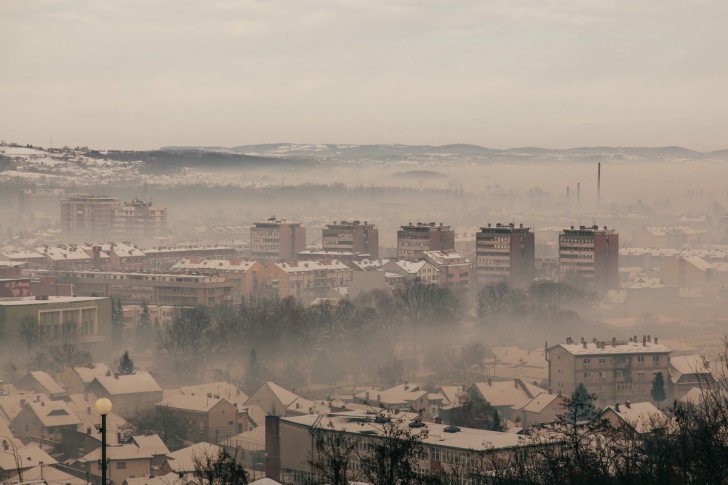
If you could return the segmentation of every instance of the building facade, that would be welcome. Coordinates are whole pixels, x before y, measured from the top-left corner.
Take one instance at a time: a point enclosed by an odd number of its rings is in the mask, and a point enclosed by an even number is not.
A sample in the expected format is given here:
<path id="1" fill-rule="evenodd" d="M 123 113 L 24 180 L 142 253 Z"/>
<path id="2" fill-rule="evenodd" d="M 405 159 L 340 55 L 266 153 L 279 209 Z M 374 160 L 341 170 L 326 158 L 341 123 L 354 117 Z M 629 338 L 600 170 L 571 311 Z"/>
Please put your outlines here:
<path id="1" fill-rule="evenodd" d="M 559 267 L 561 281 L 572 282 L 579 285 L 588 284 L 600 293 L 619 288 L 619 235 L 614 229 L 600 228 L 595 225 L 590 227 L 582 226 L 578 228 L 565 229 L 559 236 Z"/>
<path id="2" fill-rule="evenodd" d="M 115 216 L 117 209 L 121 208 L 121 203 L 117 198 L 101 195 L 76 194 L 60 201 L 61 217 L 61 233 L 68 240 L 108 240 L 113 233 Z"/>
<path id="3" fill-rule="evenodd" d="M 145 242 L 152 242 L 158 237 L 164 236 L 167 232 L 167 208 L 152 206 L 152 202 L 147 202 L 137 199 L 133 200 L 125 203 L 115 211 L 114 226 L 114 233 L 117 239 L 139 243 Z"/>
<path id="4" fill-rule="evenodd" d="M 401 226 L 399 231 L 397 231 L 397 258 L 416 258 L 421 257 L 424 251 L 454 250 L 455 246 L 455 234 L 451 227 L 440 223 L 439 225 L 434 222 L 428 223 L 409 224 Z"/>
<path id="5" fill-rule="evenodd" d="M 322 247 L 324 251 L 335 251 L 367 254 L 374 259 L 378 259 L 378 230 L 371 224 L 366 221 L 362 224 L 358 219 L 352 222 L 342 221 L 327 225 L 322 231 Z"/>
<path id="6" fill-rule="evenodd" d="M 338 261 L 293 261 L 286 263 L 274 263 L 267 267 L 268 288 L 281 299 L 291 295 L 307 303 L 318 297 L 326 297 L 329 292 L 338 288 L 348 287 L 352 277 L 353 270 L 343 263 Z"/>
<path id="7" fill-rule="evenodd" d="M 534 235 L 529 228 L 524 228 L 522 224 L 518 227 L 513 224 L 506 225 L 498 223 L 494 226 L 481 227 L 480 232 L 476 234 L 476 260 L 475 265 L 477 282 L 482 285 L 505 282 L 514 287 L 526 287 L 533 281 L 535 270 L 535 250 Z"/>
<path id="8" fill-rule="evenodd" d="M 285 219 L 277 219 L 273 216 L 265 221 L 255 223 L 250 230 L 250 249 L 252 258 L 265 264 L 294 259 L 298 253 L 306 249 L 306 235 L 305 228 L 298 222 L 289 221 Z"/>
<path id="9" fill-rule="evenodd" d="M 470 261 L 458 252 L 452 251 L 424 251 L 423 257 L 439 271 L 439 285 L 444 288 L 459 289 L 466 289 L 471 287 L 471 281 L 472 265 Z"/>
<path id="10" fill-rule="evenodd" d="M 598 402 L 604 405 L 628 400 L 634 402 L 651 400 L 652 383 L 656 373 L 661 372 L 667 382 L 670 349 L 648 336 L 643 336 L 641 343 L 635 335 L 627 342 L 620 342 L 615 339 L 610 342 L 597 341 L 587 342 L 583 340 L 577 343 L 568 338 L 566 343 L 558 344 L 547 349 L 546 356 L 548 362 L 550 387 L 554 392 L 569 396 L 579 385 L 583 384 L 589 393 L 597 396 Z"/>
<path id="11" fill-rule="evenodd" d="M 23 338 L 30 338 L 52 344 L 61 344 L 71 340 L 92 351 L 103 351 L 110 345 L 111 335 L 111 303 L 109 298 L 97 297 L 76 297 L 41 296 L 37 297 L 0 298 L 0 326 L 5 328 L 4 338 L 14 339 L 19 346 Z"/>

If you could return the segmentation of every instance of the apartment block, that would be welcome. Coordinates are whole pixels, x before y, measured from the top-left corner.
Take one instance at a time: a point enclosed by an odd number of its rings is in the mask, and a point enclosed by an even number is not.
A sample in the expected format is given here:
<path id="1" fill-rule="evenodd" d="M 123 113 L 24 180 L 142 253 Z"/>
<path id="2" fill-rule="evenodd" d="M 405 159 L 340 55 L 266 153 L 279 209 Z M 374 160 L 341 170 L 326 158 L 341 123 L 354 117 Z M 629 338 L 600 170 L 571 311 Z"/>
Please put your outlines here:
<path id="1" fill-rule="evenodd" d="M 232 301 L 237 288 L 237 283 L 221 276 L 190 275 L 184 274 L 160 274 L 95 271 L 65 271 L 61 273 L 48 270 L 35 270 L 31 273 L 36 276 L 62 275 L 65 281 L 73 284 L 77 295 L 95 295 L 118 298 L 125 304 L 141 304 L 145 302 L 150 305 L 177 306 L 217 305 Z"/>
<path id="2" fill-rule="evenodd" d="M 426 251 L 423 253 L 424 259 L 434 266 L 439 271 L 439 286 L 447 288 L 456 289 L 471 288 L 471 283 L 472 263 L 462 255 L 454 250 L 449 251 Z"/>
<path id="3" fill-rule="evenodd" d="M 146 242 L 152 242 L 157 238 L 163 236 L 167 233 L 167 208 L 155 206 L 150 202 L 135 199 L 125 203 L 115 211 L 114 224 L 114 233 L 117 239 L 139 243 Z"/>
<path id="4" fill-rule="evenodd" d="M 259 261 L 265 264 L 294 259 L 298 253 L 305 250 L 306 244 L 306 235 L 305 228 L 298 222 L 289 221 L 285 219 L 278 219 L 274 216 L 264 221 L 255 223 L 250 230 L 250 247 L 252 259 Z"/>
<path id="5" fill-rule="evenodd" d="M 517 227 L 513 224 L 502 224 L 498 223 L 494 226 L 481 227 L 480 232 L 476 234 L 476 260 L 475 265 L 477 282 L 482 285 L 505 282 L 514 287 L 526 287 L 533 281 L 535 270 L 535 252 L 534 233 L 528 228 L 524 228 L 522 224 Z"/>
<path id="6" fill-rule="evenodd" d="M 582 226 L 578 228 L 564 229 L 559 236 L 559 267 L 561 280 L 567 282 L 571 281 L 579 285 L 588 284 L 601 293 L 614 289 L 618 289 L 619 285 L 618 263 L 619 259 L 619 235 L 614 229 L 600 228 L 595 225 L 590 227 Z"/>
<path id="7" fill-rule="evenodd" d="M 352 222 L 342 221 L 327 225 L 322 231 L 322 247 L 324 251 L 335 251 L 367 254 L 374 259 L 378 259 L 378 230 L 371 224 L 366 221 L 362 224 L 358 219 Z"/>
<path id="8" fill-rule="evenodd" d="M 348 287 L 352 277 L 352 270 L 342 262 L 336 261 L 294 261 L 270 264 L 267 268 L 269 288 L 281 298 L 293 296 L 307 303 L 318 297 L 324 297 L 337 288 Z"/>
<path id="9" fill-rule="evenodd" d="M 397 258 L 416 258 L 421 257 L 424 251 L 454 250 L 455 246 L 455 234 L 451 227 L 442 223 L 436 224 L 435 222 L 427 223 L 419 223 L 415 224 L 402 225 L 397 233 Z"/>
<path id="10" fill-rule="evenodd" d="M 116 210 L 121 209 L 121 203 L 117 198 L 101 195 L 77 194 L 60 201 L 61 217 L 61 233 L 68 240 L 108 240 L 113 233 Z"/>
<path id="11" fill-rule="evenodd" d="M 595 340 L 588 342 L 583 339 L 577 343 L 570 338 L 564 343 L 558 344 L 546 349 L 546 358 L 548 362 L 550 387 L 553 391 L 567 396 L 574 392 L 579 384 L 584 384 L 588 392 L 597 396 L 599 403 L 607 404 L 629 400 L 634 402 L 651 400 L 652 382 L 656 373 L 661 371 L 667 384 L 670 349 L 648 336 L 643 336 L 641 341 L 635 335 L 626 342 L 613 339 L 609 342 Z"/>
<path id="12" fill-rule="evenodd" d="M 259 294 L 265 284 L 265 267 L 257 261 L 245 261 L 240 258 L 218 259 L 205 259 L 197 257 L 183 260 L 172 266 L 172 272 L 196 273 L 213 276 L 221 276 L 236 284 L 234 300 L 239 301 L 244 298 Z"/>

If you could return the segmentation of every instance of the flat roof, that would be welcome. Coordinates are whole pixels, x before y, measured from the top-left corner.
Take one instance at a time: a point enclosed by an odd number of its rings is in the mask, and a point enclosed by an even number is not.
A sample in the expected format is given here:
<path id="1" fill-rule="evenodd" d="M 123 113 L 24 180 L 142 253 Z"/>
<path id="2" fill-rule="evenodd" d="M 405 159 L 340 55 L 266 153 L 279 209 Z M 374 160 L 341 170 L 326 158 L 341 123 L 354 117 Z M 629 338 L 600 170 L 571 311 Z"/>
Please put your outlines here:
<path id="1" fill-rule="evenodd" d="M 34 296 L 30 296 L 28 297 L 16 297 L 0 298 L 0 306 L 12 306 L 33 305 L 59 303 L 72 303 L 88 301 L 106 300 L 108 297 L 89 297 L 81 296 L 77 297 L 69 296 L 50 296 L 46 299 L 38 299 Z"/>

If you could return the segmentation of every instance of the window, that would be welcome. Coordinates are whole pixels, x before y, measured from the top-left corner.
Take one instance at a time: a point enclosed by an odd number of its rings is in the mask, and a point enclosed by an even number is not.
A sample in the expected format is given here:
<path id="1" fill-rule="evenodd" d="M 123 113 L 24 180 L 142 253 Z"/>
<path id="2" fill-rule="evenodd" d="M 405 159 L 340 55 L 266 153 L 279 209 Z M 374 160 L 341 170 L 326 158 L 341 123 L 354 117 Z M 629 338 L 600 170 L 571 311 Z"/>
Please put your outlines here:
<path id="1" fill-rule="evenodd" d="M 583 361 L 583 365 L 584 367 L 588 367 L 590 365 L 591 361 L 591 359 L 589 358 L 584 358 Z"/>
<path id="2" fill-rule="evenodd" d="M 644 363 L 645 361 L 645 356 L 643 355 L 639 355 L 637 358 L 637 362 L 640 363 Z"/>
<path id="3" fill-rule="evenodd" d="M 599 372 L 599 379 L 604 379 L 606 375 L 606 373 L 604 372 Z"/>
<path id="4" fill-rule="evenodd" d="M 658 355 L 653 355 L 652 358 L 654 364 L 659 364 L 660 362 L 660 356 Z"/>
<path id="5" fill-rule="evenodd" d="M 615 363 L 620 364 L 626 364 L 627 362 L 627 358 L 625 357 L 617 357 L 619 358 L 615 358 Z"/>
<path id="6" fill-rule="evenodd" d="M 591 377 L 591 372 L 584 372 L 584 378 L 586 379 L 590 379 Z"/>
<path id="7" fill-rule="evenodd" d="M 599 364 L 602 365 L 606 365 L 606 363 L 607 359 L 604 357 L 600 358 L 599 359 Z"/>
<path id="8" fill-rule="evenodd" d="M 632 383 L 627 382 L 623 382 L 621 383 L 616 383 L 616 391 L 631 391 L 632 389 Z"/>
<path id="9" fill-rule="evenodd" d="M 122 469 L 126 469 L 126 462 L 124 461 L 118 461 L 116 464 L 116 468 L 120 470 Z"/>

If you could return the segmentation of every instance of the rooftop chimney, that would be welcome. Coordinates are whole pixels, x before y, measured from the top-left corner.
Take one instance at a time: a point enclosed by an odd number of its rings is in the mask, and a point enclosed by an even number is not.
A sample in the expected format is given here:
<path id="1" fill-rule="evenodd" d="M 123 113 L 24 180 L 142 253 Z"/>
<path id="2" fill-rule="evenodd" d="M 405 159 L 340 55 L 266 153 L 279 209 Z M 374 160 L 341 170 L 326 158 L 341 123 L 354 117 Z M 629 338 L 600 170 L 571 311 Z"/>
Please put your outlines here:
<path id="1" fill-rule="evenodd" d="M 619 413 L 620 411 L 620 405 L 618 401 L 615 405 L 615 411 Z"/>
<path id="2" fill-rule="evenodd" d="M 631 402 L 628 400 L 626 400 L 625 403 L 626 406 L 629 410 L 631 407 Z"/>

